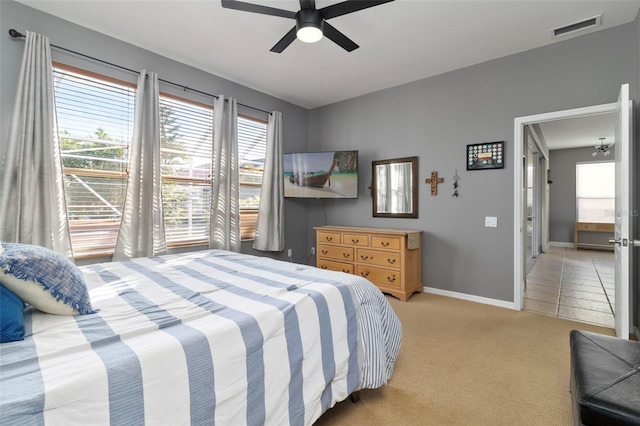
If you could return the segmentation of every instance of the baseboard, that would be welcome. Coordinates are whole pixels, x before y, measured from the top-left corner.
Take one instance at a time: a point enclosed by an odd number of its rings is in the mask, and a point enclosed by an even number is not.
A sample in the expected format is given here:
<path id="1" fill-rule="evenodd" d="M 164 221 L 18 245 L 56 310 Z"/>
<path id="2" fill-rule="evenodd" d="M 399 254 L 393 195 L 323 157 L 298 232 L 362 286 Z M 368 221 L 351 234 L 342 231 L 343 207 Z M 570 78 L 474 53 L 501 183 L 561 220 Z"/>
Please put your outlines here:
<path id="1" fill-rule="evenodd" d="M 424 286 L 423 291 L 427 293 L 450 297 L 458 299 L 480 303 L 509 309 L 516 310 L 514 303 L 501 300 L 494 299 L 462 293 L 445 290 Z"/>
<path id="2" fill-rule="evenodd" d="M 574 248 L 574 243 L 568 242 L 561 242 L 549 241 L 548 245 L 550 246 L 557 247 L 570 248 Z"/>
<path id="3" fill-rule="evenodd" d="M 637 341 L 640 341 L 640 329 L 638 327 L 634 327 L 634 333 Z"/>

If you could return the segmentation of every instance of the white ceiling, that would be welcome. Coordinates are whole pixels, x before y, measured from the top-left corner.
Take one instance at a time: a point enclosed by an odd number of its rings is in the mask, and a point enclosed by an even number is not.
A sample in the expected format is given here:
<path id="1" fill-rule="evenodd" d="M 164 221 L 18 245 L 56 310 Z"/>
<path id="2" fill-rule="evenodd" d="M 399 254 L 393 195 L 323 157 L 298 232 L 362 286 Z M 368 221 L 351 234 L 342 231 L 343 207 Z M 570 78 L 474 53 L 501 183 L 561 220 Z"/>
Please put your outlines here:
<path id="1" fill-rule="evenodd" d="M 314 108 L 545 45 L 577 35 L 570 35 L 555 39 L 551 35 L 552 29 L 602 14 L 601 26 L 578 34 L 606 29 L 635 20 L 640 4 L 640 0 L 571 1 L 511 0 L 505 1 L 399 0 L 332 19 L 330 23 L 361 46 L 350 54 L 326 38 L 313 45 L 295 41 L 281 55 L 268 51 L 294 24 L 294 20 L 221 8 L 220 0 L 148 0 L 130 1 L 108 0 L 17 0 L 24 4 L 179 61 L 306 108 Z M 300 9 L 298 0 L 246 0 L 251 2 L 294 11 Z M 337 0 L 315 0 L 317 8 L 337 3 Z"/>
<path id="2" fill-rule="evenodd" d="M 326 38 L 315 44 L 306 44 L 296 40 L 281 55 L 268 51 L 295 24 L 294 20 L 221 8 L 220 0 L 17 0 L 21 3 L 290 102 L 310 109 L 556 42 L 633 21 L 640 8 L 640 0 L 553 0 L 460 1 L 456 0 L 399 0 L 329 20 L 331 24 L 361 46 L 353 52 L 346 52 Z M 602 115 L 544 123 L 540 127 L 548 148 L 555 149 L 596 145 L 600 136 L 609 144 L 613 141 L 613 116 Z M 552 37 L 552 29 L 599 15 L 603 18 L 599 26 L 557 38 Z M 299 0 L 244 0 L 249 2 L 294 11 L 299 9 Z M 316 0 L 317 9 L 334 4 L 339 0 Z"/>
<path id="3" fill-rule="evenodd" d="M 603 143 L 607 145 L 613 145 L 615 141 L 615 113 L 610 113 L 546 122 L 540 124 L 540 128 L 543 138 L 549 149 L 563 149 L 601 145 L 599 138 L 604 138 Z"/>

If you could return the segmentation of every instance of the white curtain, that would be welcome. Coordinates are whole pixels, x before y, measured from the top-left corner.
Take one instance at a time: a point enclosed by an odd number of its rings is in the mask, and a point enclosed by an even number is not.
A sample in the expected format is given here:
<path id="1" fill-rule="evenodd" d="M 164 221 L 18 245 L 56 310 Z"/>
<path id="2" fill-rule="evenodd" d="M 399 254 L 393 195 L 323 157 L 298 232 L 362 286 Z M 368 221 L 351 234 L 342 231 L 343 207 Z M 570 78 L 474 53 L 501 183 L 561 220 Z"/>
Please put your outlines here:
<path id="1" fill-rule="evenodd" d="M 166 248 L 161 189 L 161 143 L 159 93 L 159 86 L 157 74 L 152 72 L 147 76 L 146 70 L 141 70 L 138 82 L 136 97 L 133 137 L 131 148 L 126 194 L 121 222 L 113 260 L 159 255 L 166 252 Z"/>
<path id="2" fill-rule="evenodd" d="M 238 154 L 237 115 L 237 101 L 232 98 L 226 99 L 221 95 L 214 101 L 214 135 L 212 161 L 212 187 L 209 248 L 214 249 L 221 249 L 240 252 L 241 241 L 240 236 L 239 196 Z"/>
<path id="3" fill-rule="evenodd" d="M 275 111 L 270 114 L 268 128 L 266 156 L 265 163 L 256 233 L 253 245 L 253 249 L 264 251 L 282 251 L 284 247 L 284 206 L 283 189 L 284 185 L 283 176 L 283 144 L 282 113 Z"/>
<path id="4" fill-rule="evenodd" d="M 403 188 L 403 193 L 401 199 L 402 204 L 401 207 L 403 212 L 413 212 L 413 203 L 412 196 L 413 198 L 412 177 L 412 164 L 409 162 L 402 164 L 402 169 L 400 172 Z"/>
<path id="5" fill-rule="evenodd" d="M 66 208 L 60 148 L 55 134 L 56 126 L 51 52 L 48 37 L 27 31 L 21 70 L 0 178 L 0 240 L 39 245 L 53 250 L 72 260 L 72 254 Z"/>

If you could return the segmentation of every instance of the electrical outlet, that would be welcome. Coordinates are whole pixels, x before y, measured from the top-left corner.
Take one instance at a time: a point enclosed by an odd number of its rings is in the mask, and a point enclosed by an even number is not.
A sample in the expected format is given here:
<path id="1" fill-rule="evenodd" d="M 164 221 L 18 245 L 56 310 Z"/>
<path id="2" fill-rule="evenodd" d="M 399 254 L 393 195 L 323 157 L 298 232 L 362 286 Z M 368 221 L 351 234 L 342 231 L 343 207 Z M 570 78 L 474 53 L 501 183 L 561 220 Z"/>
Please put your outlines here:
<path id="1" fill-rule="evenodd" d="M 314 255 L 315 255 L 315 247 L 311 247 L 311 254 Z"/>
<path id="2" fill-rule="evenodd" d="M 288 253 L 287 251 L 288 254 L 287 254 L 290 259 L 292 256 L 292 249 L 288 249 Z"/>

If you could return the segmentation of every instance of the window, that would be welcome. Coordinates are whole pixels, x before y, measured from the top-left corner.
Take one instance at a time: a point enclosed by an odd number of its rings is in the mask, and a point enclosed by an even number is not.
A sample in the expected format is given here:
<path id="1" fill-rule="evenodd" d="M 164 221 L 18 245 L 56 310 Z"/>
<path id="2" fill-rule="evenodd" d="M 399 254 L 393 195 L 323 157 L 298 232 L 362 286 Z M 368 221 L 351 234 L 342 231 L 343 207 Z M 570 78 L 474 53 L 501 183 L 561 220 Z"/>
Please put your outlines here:
<path id="1" fill-rule="evenodd" d="M 104 256 L 112 254 L 116 243 L 126 188 L 129 145 L 132 139 L 135 96 L 135 85 L 55 63 L 54 77 L 58 131 L 62 155 L 66 197 L 74 257 Z M 209 227 L 212 139 L 213 141 L 213 107 L 166 94 L 160 94 L 162 182 L 166 240 L 169 247 L 207 244 Z M 255 234 L 266 146 L 266 121 L 239 114 L 238 121 L 240 180 L 241 238 L 250 240 Z"/>
<path id="2" fill-rule="evenodd" d="M 213 130 L 213 107 L 206 105 L 197 104 L 161 94 L 160 99 L 161 131 L 162 190 L 166 240 L 168 247 L 208 243 L 209 224 L 212 146 Z"/>
<path id="3" fill-rule="evenodd" d="M 208 243 L 209 227 L 212 144 L 213 140 L 213 107 L 197 103 L 161 93 L 160 105 L 162 140 L 162 187 L 166 237 L 168 247 L 203 244 Z M 266 122 L 239 114 L 238 119 L 238 142 L 241 239 L 252 239 L 255 235 L 266 148 Z"/>
<path id="4" fill-rule="evenodd" d="M 54 72 L 54 84 L 59 143 L 61 148 L 68 219 L 74 256 L 79 257 L 110 255 L 115 247 L 125 195 L 129 144 L 132 137 L 135 94 L 135 86 L 126 83 L 96 76 L 73 68 L 56 65 Z"/>
<path id="5" fill-rule="evenodd" d="M 576 165 L 577 177 L 577 188 L 576 192 L 577 196 L 577 222 L 592 222 L 613 223 L 615 220 L 615 162 L 592 162 L 590 163 L 580 163 Z"/>
<path id="6" fill-rule="evenodd" d="M 260 197 L 266 153 L 267 121 L 259 120 L 239 114 L 238 121 L 238 147 L 239 169 L 239 194 L 241 236 L 242 239 L 253 239 L 255 235 Z"/>

